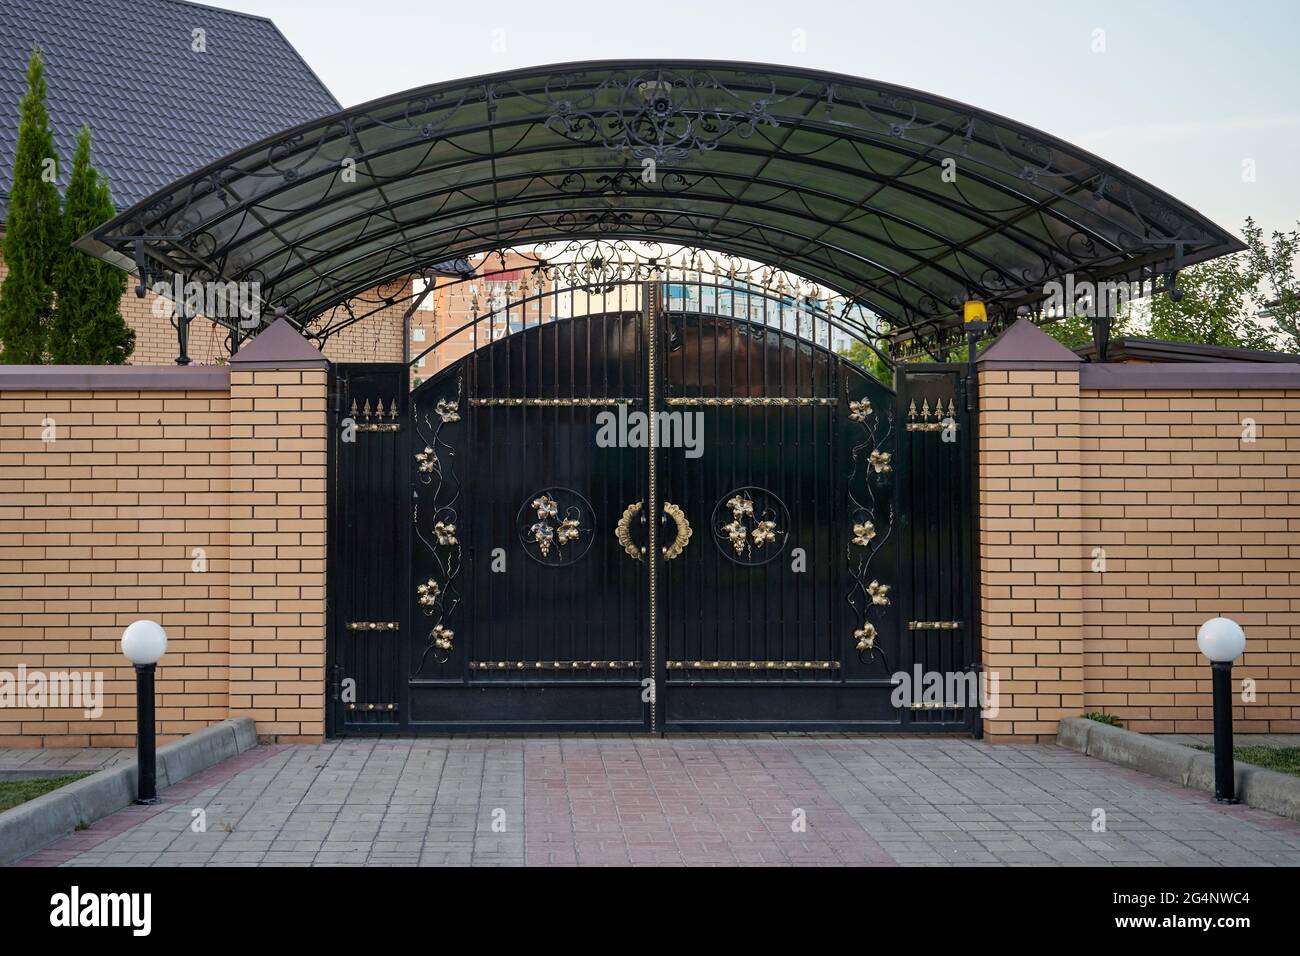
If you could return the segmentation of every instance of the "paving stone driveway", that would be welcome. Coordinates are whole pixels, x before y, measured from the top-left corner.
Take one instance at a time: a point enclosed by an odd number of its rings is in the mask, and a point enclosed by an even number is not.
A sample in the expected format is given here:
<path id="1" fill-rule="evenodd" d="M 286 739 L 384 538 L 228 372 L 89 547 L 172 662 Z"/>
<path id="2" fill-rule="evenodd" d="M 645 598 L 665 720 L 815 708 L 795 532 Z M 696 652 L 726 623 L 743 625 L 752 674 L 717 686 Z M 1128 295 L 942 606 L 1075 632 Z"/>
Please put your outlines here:
<path id="1" fill-rule="evenodd" d="M 128 808 L 27 859 L 27 865 L 550 865 L 661 864 L 895 865 L 986 864 L 1300 865 L 1300 824 L 1244 807 L 1219 808 L 1207 796 L 1053 746 L 990 746 L 972 740 L 759 736 L 730 738 L 476 738 L 333 742 L 318 746 L 261 746 L 164 792 L 161 808 Z M 1091 830 L 1096 809 L 1106 813 L 1106 832 Z M 197 808 L 206 814 L 206 832 L 191 829 Z"/>

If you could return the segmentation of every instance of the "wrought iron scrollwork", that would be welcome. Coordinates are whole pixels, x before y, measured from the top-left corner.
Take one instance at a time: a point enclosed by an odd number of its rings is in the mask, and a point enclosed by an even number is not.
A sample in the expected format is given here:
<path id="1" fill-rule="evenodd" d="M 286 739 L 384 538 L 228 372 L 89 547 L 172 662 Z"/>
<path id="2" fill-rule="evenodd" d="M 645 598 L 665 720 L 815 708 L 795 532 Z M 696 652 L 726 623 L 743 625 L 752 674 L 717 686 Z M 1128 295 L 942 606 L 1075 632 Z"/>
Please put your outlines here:
<path id="1" fill-rule="evenodd" d="M 555 487 L 545 489 L 530 497 L 520 509 L 518 517 L 518 533 L 525 553 L 540 564 L 553 567 L 570 565 L 581 559 L 588 551 L 594 538 L 594 515 L 591 505 L 582 495 L 570 489 Z"/>
<path id="2" fill-rule="evenodd" d="M 735 563 L 748 566 L 760 566 L 776 559 L 783 552 L 789 532 L 790 522 L 788 509 L 778 496 L 764 488 L 750 486 L 736 489 L 719 500 L 714 509 L 712 522 L 715 541 L 722 554 Z"/>
<path id="3" fill-rule="evenodd" d="M 429 658 L 439 664 L 447 663 L 453 651 L 455 634 L 447 623 L 462 599 L 456 583 L 462 568 L 462 546 L 457 530 L 460 484 L 453 471 L 455 449 L 442 437 L 444 428 L 459 421 L 463 382 L 457 378 L 454 394 L 432 398 L 413 393 L 411 416 L 418 443 L 423 445 L 414 455 L 416 484 L 413 511 L 414 534 L 433 562 L 433 574 L 416 586 L 416 607 L 431 623 L 427 644 L 411 674 L 418 677 Z"/>
<path id="4" fill-rule="evenodd" d="M 891 600 L 890 595 L 891 585 L 870 577 L 869 570 L 873 560 L 888 541 L 894 527 L 894 509 L 889 489 L 892 478 L 892 455 L 883 449 L 893 432 L 894 416 L 892 408 L 881 412 L 874 409 L 869 399 L 848 399 L 849 419 L 863 430 L 864 438 L 853 446 L 851 456 L 853 465 L 848 484 L 850 535 L 846 558 L 852 583 L 847 600 L 854 613 L 856 626 L 852 636 L 859 659 L 866 663 L 877 655 L 887 670 L 888 664 L 883 648 L 878 644 L 879 632 L 877 626 Z M 888 506 L 881 501 L 888 497 Z"/>

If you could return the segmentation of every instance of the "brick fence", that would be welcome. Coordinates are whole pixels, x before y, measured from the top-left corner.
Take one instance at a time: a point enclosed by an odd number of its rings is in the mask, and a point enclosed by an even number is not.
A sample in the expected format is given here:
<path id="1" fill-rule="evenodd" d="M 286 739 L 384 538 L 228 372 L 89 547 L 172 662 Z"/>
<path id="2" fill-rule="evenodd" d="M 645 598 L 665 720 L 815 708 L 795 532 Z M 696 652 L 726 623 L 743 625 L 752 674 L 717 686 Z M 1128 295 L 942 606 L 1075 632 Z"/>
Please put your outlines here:
<path id="1" fill-rule="evenodd" d="M 232 715 L 253 715 L 261 734 L 288 741 L 320 740 L 325 730 L 326 361 L 285 323 L 269 327 L 225 367 L 1 368 L 0 384 L 0 672 L 87 670 L 105 675 L 104 715 L 91 721 L 78 710 L 0 708 L 0 746 L 131 746 L 135 681 L 117 646 L 124 625 L 144 616 L 164 624 L 170 643 L 158 673 L 160 732 L 170 739 Z M 1255 682 L 1254 701 L 1236 704 L 1239 732 L 1300 732 L 1300 368 L 1280 364 L 1087 365 L 1028 322 L 1016 325 L 980 357 L 980 542 L 984 664 L 1000 675 L 1001 711 L 985 725 L 991 740 L 1046 738 L 1062 717 L 1103 709 L 1139 730 L 1197 732 L 1210 729 L 1209 670 L 1195 648 L 1196 626 L 1217 613 L 1238 618 L 1248 633 L 1248 649 L 1237 675 Z"/>
<path id="2" fill-rule="evenodd" d="M 980 359 L 980 452 L 983 645 L 984 666 L 1001 674 L 1001 712 L 985 726 L 990 738 L 1054 735 L 1057 719 L 1093 710 L 1116 714 L 1132 729 L 1151 732 L 1208 732 L 1211 728 L 1210 671 L 1194 642 L 1198 625 L 1218 614 L 1238 619 L 1248 633 L 1248 649 L 1234 676 L 1254 681 L 1254 702 L 1237 701 L 1234 721 L 1239 732 L 1300 732 L 1300 369 L 1295 366 L 1211 363 L 1087 365 L 1030 323 L 1022 321 Z"/>
<path id="3" fill-rule="evenodd" d="M 92 721 L 79 710 L 0 708 L 0 746 L 132 746 L 134 738 L 134 676 L 118 645 L 125 624 L 143 617 L 161 622 L 170 642 L 157 674 L 159 730 L 168 740 L 231 716 L 254 715 L 261 733 L 287 740 L 319 740 L 324 733 L 325 428 L 326 362 L 294 332 L 287 340 L 271 327 L 226 367 L 4 368 L 0 386 L 0 671 L 92 671 L 104 674 L 105 712 Z"/>

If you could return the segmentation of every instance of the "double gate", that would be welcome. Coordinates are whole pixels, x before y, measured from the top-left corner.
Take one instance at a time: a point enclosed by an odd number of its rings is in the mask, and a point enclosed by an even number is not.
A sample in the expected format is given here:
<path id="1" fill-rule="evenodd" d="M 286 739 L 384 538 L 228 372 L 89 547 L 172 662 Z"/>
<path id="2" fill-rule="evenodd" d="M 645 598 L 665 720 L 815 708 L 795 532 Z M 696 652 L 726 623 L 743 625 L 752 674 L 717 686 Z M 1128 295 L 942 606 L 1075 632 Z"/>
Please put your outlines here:
<path id="1" fill-rule="evenodd" d="M 635 308 L 549 321 L 491 341 L 411 391 L 405 364 L 338 365 L 333 368 L 329 551 L 329 726 L 332 734 L 548 730 L 760 730 L 961 731 L 978 727 L 966 701 L 898 691 L 898 674 L 962 674 L 979 665 L 971 553 L 972 440 L 962 367 L 912 365 L 899 374 L 896 394 L 835 353 L 792 330 L 732 317 L 662 309 L 659 285 L 647 283 Z"/>

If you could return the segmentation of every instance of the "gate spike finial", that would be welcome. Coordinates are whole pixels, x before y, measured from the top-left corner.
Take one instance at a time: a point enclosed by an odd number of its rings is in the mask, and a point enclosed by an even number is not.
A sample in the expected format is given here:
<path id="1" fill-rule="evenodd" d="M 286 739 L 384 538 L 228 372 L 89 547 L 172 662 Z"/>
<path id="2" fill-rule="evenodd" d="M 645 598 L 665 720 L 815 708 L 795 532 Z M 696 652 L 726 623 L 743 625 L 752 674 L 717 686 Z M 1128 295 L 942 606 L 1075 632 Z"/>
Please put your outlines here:
<path id="1" fill-rule="evenodd" d="M 917 412 L 914 399 L 910 399 L 907 415 L 909 420 L 915 420 Z"/>
<path id="2" fill-rule="evenodd" d="M 371 408 L 369 399 L 366 398 L 363 405 L 362 412 L 363 417 L 367 420 L 369 420 L 371 416 Z"/>
<path id="3" fill-rule="evenodd" d="M 923 421 L 927 421 L 930 414 L 930 408 L 928 402 L 928 396 L 922 400 L 923 402 L 921 412 L 921 417 Z"/>

